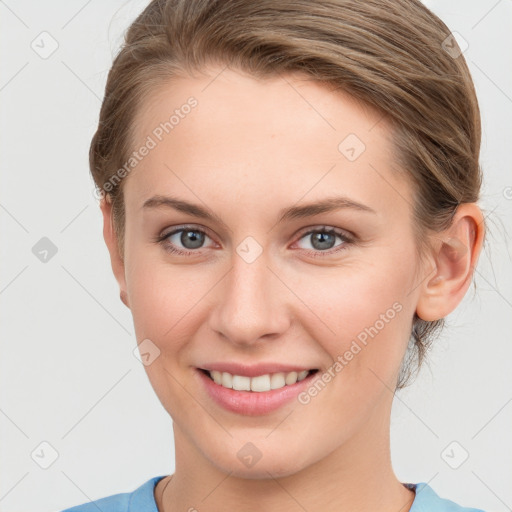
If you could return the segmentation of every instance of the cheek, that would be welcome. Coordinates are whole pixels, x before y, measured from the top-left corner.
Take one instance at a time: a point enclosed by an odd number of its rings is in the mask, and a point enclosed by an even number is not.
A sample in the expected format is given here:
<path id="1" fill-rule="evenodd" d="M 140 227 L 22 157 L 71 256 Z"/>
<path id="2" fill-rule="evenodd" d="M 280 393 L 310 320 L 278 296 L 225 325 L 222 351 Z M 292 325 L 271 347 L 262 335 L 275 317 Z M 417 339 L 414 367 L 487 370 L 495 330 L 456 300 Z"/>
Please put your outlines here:
<path id="1" fill-rule="evenodd" d="M 152 247 L 146 249 L 134 245 L 127 254 L 126 269 L 127 288 L 130 299 L 130 308 L 136 322 L 143 323 L 149 323 L 154 328 L 170 329 L 177 320 L 185 314 L 191 303 L 198 294 L 201 280 L 194 276 L 194 272 L 190 267 L 168 264 L 164 261 L 166 256 L 162 256 L 163 249 L 156 250 Z"/>
<path id="2" fill-rule="evenodd" d="M 308 299 L 303 301 L 309 306 L 302 317 L 303 325 L 317 342 L 321 344 L 334 361 L 341 359 L 345 378 L 361 378 L 364 374 L 370 379 L 376 379 L 370 368 L 385 381 L 394 385 L 393 379 L 403 357 L 410 334 L 411 323 L 414 310 L 413 295 L 410 294 L 413 269 L 412 264 L 401 262 L 414 261 L 397 255 L 391 251 L 387 254 L 381 253 L 378 263 L 370 264 L 361 262 L 339 270 L 337 277 L 333 279 L 334 274 L 313 280 L 314 288 L 309 280 L 302 280 L 297 295 Z"/>
<path id="3" fill-rule="evenodd" d="M 127 284 L 131 310 L 137 342 L 148 339 L 156 346 L 155 350 L 158 355 L 150 364 L 143 366 L 155 392 L 165 409 L 171 413 L 174 418 L 187 414 L 190 407 L 187 403 L 188 394 L 183 390 L 180 378 L 176 378 L 177 373 L 187 365 L 186 350 L 197 328 L 197 315 L 201 308 L 201 298 L 205 296 L 206 291 L 201 283 L 205 279 L 191 278 L 192 271 L 183 270 L 183 267 L 167 265 L 161 261 L 157 262 L 132 253 L 130 262 L 127 266 Z"/>
<path id="4" fill-rule="evenodd" d="M 402 265 L 398 265 L 390 258 L 387 263 L 384 259 L 378 264 L 368 264 L 363 262 L 338 269 L 330 269 L 328 273 L 321 274 L 313 274 L 307 278 L 302 278 L 299 285 L 294 286 L 294 291 L 317 315 L 318 320 L 325 320 L 326 326 L 338 334 L 346 332 L 354 333 L 354 328 L 363 328 L 374 323 L 383 314 L 398 301 L 405 308 L 405 302 L 412 299 L 406 296 L 410 290 L 409 284 L 411 280 L 408 274 L 408 269 Z"/>
<path id="5" fill-rule="evenodd" d="M 186 357 L 186 349 L 196 334 L 197 329 L 207 321 L 209 294 L 219 279 L 219 272 L 212 272 L 212 267 L 173 265 L 163 262 L 161 258 L 156 262 L 153 258 L 132 255 L 127 274 L 127 285 L 131 311 L 138 343 L 145 339 L 150 339 L 160 350 L 160 362 L 168 369 L 187 364 Z M 145 368 L 149 373 L 157 371 L 151 366 Z"/>

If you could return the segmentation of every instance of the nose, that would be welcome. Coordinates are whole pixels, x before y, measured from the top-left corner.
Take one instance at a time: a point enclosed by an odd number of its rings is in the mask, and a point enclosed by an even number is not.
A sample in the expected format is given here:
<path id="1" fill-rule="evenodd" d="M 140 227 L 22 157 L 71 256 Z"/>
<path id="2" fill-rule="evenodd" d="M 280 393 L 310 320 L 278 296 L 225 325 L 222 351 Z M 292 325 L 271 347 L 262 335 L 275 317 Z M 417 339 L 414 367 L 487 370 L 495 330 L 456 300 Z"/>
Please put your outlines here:
<path id="1" fill-rule="evenodd" d="M 218 294 L 210 316 L 210 326 L 218 335 L 234 344 L 242 346 L 250 346 L 263 339 L 273 339 L 286 332 L 291 322 L 291 311 L 289 302 L 293 294 L 282 281 L 276 271 L 269 266 L 269 260 L 262 255 L 254 261 L 249 263 L 235 253 L 232 268 L 217 287 Z"/>

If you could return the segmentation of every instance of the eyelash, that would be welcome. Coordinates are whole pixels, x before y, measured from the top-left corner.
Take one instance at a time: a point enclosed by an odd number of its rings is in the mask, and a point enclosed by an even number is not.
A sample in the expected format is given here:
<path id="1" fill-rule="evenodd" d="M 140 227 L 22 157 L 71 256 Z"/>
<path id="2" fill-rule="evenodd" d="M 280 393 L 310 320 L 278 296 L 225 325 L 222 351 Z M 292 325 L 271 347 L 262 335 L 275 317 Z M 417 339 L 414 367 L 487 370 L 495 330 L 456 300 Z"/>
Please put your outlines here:
<path id="1" fill-rule="evenodd" d="M 323 251 L 317 250 L 306 250 L 307 252 L 311 252 L 313 257 L 328 257 L 347 249 L 347 248 L 356 241 L 339 230 L 332 228 L 329 226 L 320 226 L 301 234 L 299 240 L 313 233 L 323 233 L 334 234 L 341 238 L 344 243 L 332 249 Z M 153 241 L 162 245 L 167 252 L 184 256 L 189 256 L 197 254 L 200 250 L 181 250 L 177 249 L 168 242 L 168 238 L 177 233 L 188 230 L 203 234 L 210 238 L 207 232 L 193 226 L 183 226 L 170 232 L 156 237 Z"/>

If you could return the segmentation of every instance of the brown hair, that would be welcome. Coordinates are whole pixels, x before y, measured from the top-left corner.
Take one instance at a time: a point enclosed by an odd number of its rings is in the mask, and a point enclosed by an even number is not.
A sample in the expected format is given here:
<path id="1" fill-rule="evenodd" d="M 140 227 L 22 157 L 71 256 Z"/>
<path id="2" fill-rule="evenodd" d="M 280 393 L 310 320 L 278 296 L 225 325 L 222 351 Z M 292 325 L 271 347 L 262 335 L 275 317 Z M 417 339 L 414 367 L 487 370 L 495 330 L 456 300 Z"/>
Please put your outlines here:
<path id="1" fill-rule="evenodd" d="M 136 114 L 147 97 L 157 88 L 173 77 L 190 75 L 215 63 L 241 70 L 258 77 L 274 77 L 287 72 L 301 72 L 316 80 L 344 91 L 377 111 L 391 123 L 397 165 L 413 183 L 415 232 L 419 257 L 429 245 L 427 234 L 448 228 L 458 205 L 478 201 L 482 179 L 479 161 L 481 132 L 479 108 L 470 72 L 454 38 L 445 24 L 418 0 L 153 0 L 131 25 L 109 72 L 97 130 L 90 146 L 90 169 L 97 187 L 113 204 L 113 218 L 122 258 L 124 253 L 124 204 L 121 179 L 127 172 L 119 172 L 133 150 Z M 404 387 L 421 364 L 434 336 L 444 325 L 444 319 L 428 322 L 414 315 L 409 347 L 401 369 L 396 389 Z M 120 186 L 111 185 L 116 175 Z"/>

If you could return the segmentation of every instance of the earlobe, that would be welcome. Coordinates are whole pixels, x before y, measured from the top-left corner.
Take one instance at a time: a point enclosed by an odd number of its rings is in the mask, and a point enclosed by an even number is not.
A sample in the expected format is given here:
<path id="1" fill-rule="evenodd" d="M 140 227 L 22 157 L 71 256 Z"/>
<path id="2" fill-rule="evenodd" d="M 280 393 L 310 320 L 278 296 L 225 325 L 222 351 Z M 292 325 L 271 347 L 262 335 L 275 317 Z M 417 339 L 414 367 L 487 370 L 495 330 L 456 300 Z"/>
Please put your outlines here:
<path id="1" fill-rule="evenodd" d="M 436 237 L 435 252 L 433 256 L 435 261 L 435 274 L 424 282 L 421 289 L 416 312 L 421 319 L 428 321 L 433 321 L 443 318 L 453 311 L 462 300 L 471 282 L 481 249 L 484 235 L 484 228 L 483 217 L 479 207 L 474 203 L 467 203 L 459 206 L 450 227 L 447 231 Z"/>
<path id="2" fill-rule="evenodd" d="M 128 308 L 130 307 L 128 302 L 128 298 L 126 292 L 122 291 L 120 291 L 120 298 L 124 305 L 125 304 Z"/>
<path id="3" fill-rule="evenodd" d="M 120 300 L 129 308 L 128 296 L 126 287 L 125 268 L 124 262 L 120 255 L 119 250 L 117 237 L 114 229 L 112 213 L 112 204 L 109 196 L 104 196 L 100 201 L 100 207 L 103 217 L 103 236 L 109 252 L 110 256 L 112 270 L 120 288 Z"/>

